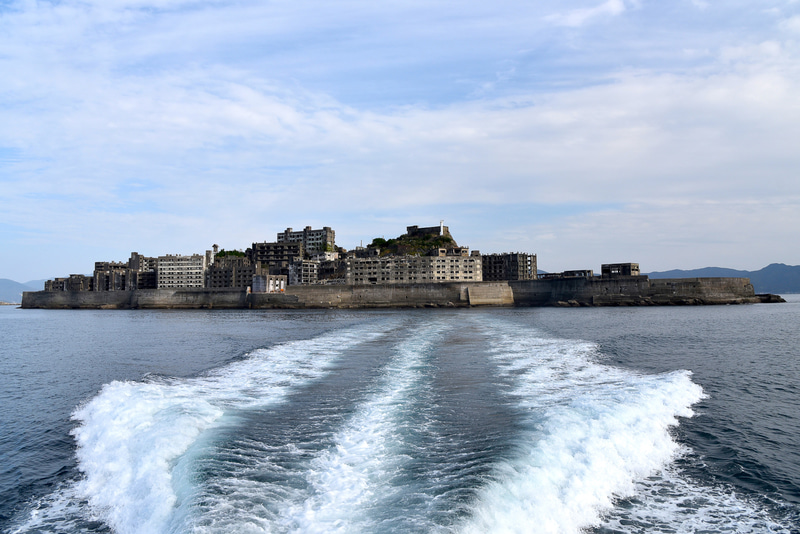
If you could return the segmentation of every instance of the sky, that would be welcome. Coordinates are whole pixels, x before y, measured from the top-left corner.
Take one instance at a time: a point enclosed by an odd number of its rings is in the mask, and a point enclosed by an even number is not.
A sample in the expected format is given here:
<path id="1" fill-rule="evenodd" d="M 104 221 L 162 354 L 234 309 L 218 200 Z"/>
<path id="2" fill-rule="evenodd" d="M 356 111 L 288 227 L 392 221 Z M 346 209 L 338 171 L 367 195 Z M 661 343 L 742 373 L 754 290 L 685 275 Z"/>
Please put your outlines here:
<path id="1" fill-rule="evenodd" d="M 458 243 L 484 253 L 521 251 L 537 254 L 541 270 L 600 269 L 601 263 L 638 262 L 643 272 L 716 266 L 755 271 L 773 262 L 800 265 L 800 1 L 608 0 L 493 1 L 141 0 L 0 0 L 0 277 L 23 281 L 92 272 L 95 261 L 126 261 L 133 250 L 147 256 L 202 253 L 216 243 L 224 249 L 247 249 L 253 242 L 272 241 L 286 228 L 332 226 L 338 245 L 350 249 L 379 237 L 397 237 L 410 225 L 435 226 L 443 219 Z"/>

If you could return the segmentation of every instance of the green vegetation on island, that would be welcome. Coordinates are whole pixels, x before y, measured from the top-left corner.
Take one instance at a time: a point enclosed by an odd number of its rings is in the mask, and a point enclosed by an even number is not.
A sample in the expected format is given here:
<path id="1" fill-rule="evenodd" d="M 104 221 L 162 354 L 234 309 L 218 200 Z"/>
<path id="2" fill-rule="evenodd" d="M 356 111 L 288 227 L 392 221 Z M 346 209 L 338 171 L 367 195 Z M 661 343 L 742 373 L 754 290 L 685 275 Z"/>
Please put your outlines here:
<path id="1" fill-rule="evenodd" d="M 376 238 L 367 247 L 380 249 L 380 255 L 383 256 L 390 254 L 399 255 L 424 255 L 433 249 L 457 246 L 455 242 L 451 237 L 444 235 L 439 235 L 427 234 L 411 236 L 405 234 L 395 238 L 390 239 Z"/>

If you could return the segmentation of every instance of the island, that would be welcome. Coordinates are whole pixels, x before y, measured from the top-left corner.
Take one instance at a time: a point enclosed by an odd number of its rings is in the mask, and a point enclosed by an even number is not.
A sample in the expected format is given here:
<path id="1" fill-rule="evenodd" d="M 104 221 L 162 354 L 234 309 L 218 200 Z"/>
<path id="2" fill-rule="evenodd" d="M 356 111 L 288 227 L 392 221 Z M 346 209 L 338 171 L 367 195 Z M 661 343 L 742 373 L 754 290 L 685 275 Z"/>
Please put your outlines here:
<path id="1" fill-rule="evenodd" d="M 443 220 L 438 227 L 408 226 L 404 235 L 391 239 L 375 238 L 370 245 L 347 251 L 335 245 L 335 232 L 329 227 L 296 231 L 289 227 L 273 242 L 254 243 L 245 251 L 220 249 L 216 244 L 204 254 L 146 257 L 134 252 L 127 262 L 96 262 L 93 275 L 72 275 L 47 281 L 44 291 L 23 292 L 22 308 L 70 309 L 180 309 L 457 308 L 483 306 L 508 307 L 558 306 L 563 307 L 745 304 L 783 302 L 778 295 L 756 295 L 749 278 L 692 278 L 652 279 L 641 273 L 637 263 L 602 264 L 600 276 L 589 268 L 558 273 L 538 273 L 536 254 L 517 252 L 485 254 L 458 245 Z"/>

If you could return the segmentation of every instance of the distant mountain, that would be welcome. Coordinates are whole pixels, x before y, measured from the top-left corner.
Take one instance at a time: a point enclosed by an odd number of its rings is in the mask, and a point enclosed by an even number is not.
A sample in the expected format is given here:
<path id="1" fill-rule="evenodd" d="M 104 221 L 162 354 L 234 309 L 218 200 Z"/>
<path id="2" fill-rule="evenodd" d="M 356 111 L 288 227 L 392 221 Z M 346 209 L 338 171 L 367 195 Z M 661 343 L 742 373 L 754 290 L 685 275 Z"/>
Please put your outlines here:
<path id="1" fill-rule="evenodd" d="M 647 273 L 651 279 L 676 278 L 713 277 L 742 277 L 749 278 L 754 287 L 756 293 L 770 293 L 777 294 L 800 293 L 800 266 L 788 266 L 784 264 L 775 263 L 757 271 L 746 271 L 715 267 L 710 267 L 692 270 L 675 270 Z"/>
<path id="2" fill-rule="evenodd" d="M 39 280 L 33 280 L 25 282 L 22 284 L 29 287 L 36 291 L 39 291 L 44 289 L 44 285 L 47 280 L 46 279 L 43 279 Z"/>
<path id="3" fill-rule="evenodd" d="M 35 286 L 33 287 L 26 284 L 22 284 L 8 279 L 0 279 L 0 302 L 13 303 L 21 303 L 22 299 L 22 291 L 37 291 L 43 289 L 43 281 L 41 287 Z"/>

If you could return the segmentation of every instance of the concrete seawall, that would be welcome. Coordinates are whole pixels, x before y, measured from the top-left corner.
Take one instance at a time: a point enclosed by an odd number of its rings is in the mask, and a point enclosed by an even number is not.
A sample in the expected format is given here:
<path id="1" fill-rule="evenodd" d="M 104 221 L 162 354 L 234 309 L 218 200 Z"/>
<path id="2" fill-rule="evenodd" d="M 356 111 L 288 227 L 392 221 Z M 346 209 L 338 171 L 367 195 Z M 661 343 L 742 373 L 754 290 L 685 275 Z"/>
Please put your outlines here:
<path id="1" fill-rule="evenodd" d="M 159 289 L 107 292 L 23 292 L 22 308 L 75 309 L 191 309 L 214 308 L 230 309 L 307 308 L 385 308 L 408 307 L 531 306 L 591 306 L 737 304 L 772 301 L 756 295 L 748 278 L 706 278 L 649 280 L 646 275 L 614 278 L 587 278 L 501 282 L 479 282 L 381 285 L 289 286 L 284 293 L 249 293 L 235 289 Z"/>
<path id="2" fill-rule="evenodd" d="M 23 292 L 22 308 L 79 309 L 158 309 L 183 308 L 193 309 L 202 308 L 247 308 L 247 295 L 244 291 L 236 289 L 228 290 L 186 289 L 148 289 L 133 291 L 85 292 L 58 291 L 54 292 Z"/>
<path id="3" fill-rule="evenodd" d="M 748 278 L 700 278 L 651 280 L 646 276 L 629 276 L 612 278 L 573 278 L 537 281 L 539 283 L 509 282 L 514 294 L 515 304 L 519 306 L 607 306 L 630 305 L 693 305 L 761 303 L 763 299 L 755 295 L 753 287 Z"/>

